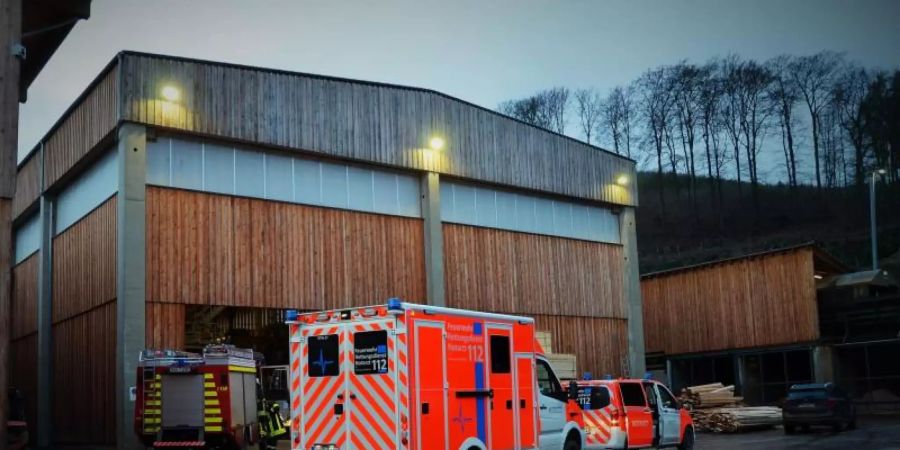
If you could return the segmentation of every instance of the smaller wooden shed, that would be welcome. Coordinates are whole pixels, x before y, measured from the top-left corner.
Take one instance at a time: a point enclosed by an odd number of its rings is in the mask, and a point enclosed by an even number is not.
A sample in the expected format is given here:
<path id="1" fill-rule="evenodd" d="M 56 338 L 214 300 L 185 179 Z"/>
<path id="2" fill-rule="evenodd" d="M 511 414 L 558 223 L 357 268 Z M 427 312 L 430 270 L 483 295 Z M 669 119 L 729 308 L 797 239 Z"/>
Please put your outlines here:
<path id="1" fill-rule="evenodd" d="M 760 402 L 768 402 L 791 382 L 815 378 L 814 348 L 820 336 L 816 281 L 847 270 L 842 264 L 812 243 L 646 274 L 641 279 L 645 341 L 649 367 L 666 371 L 670 381 L 676 387 L 714 381 L 735 384 L 752 379 L 760 384 Z M 769 396 L 762 394 L 763 387 L 772 392 Z"/>

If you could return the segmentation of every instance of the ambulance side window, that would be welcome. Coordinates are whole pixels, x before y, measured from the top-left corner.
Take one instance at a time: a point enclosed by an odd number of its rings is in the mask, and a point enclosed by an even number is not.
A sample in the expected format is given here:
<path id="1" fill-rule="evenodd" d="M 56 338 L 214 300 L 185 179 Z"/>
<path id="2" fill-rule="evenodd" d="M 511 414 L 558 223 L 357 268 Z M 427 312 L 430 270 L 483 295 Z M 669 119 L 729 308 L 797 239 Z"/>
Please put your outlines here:
<path id="1" fill-rule="evenodd" d="M 309 349 L 307 361 L 308 372 L 310 377 L 323 377 L 340 375 L 340 368 L 338 363 L 339 359 L 339 341 L 337 335 L 324 335 L 320 336 L 310 336 L 308 342 Z"/>
<path id="2" fill-rule="evenodd" d="M 490 338 L 490 343 L 491 373 L 504 374 L 510 373 L 511 368 L 510 355 L 510 340 L 508 336 L 492 335 Z"/>
<path id="3" fill-rule="evenodd" d="M 565 402 L 566 396 L 558 380 L 547 362 L 542 360 L 537 360 L 537 379 L 540 391 L 542 395 L 558 399 Z"/>
<path id="4" fill-rule="evenodd" d="M 638 383 L 623 382 L 619 384 L 624 406 L 636 406 L 643 407 L 647 406 L 642 386 Z"/>

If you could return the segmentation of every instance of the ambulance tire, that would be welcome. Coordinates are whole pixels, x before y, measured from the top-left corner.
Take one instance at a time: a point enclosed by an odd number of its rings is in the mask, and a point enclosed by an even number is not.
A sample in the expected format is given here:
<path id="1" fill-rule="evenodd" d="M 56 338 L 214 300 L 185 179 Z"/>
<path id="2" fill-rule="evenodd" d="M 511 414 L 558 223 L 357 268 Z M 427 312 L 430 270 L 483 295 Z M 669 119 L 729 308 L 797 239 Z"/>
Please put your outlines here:
<path id="1" fill-rule="evenodd" d="M 578 433 L 572 430 L 567 437 L 564 445 L 563 450 L 581 450 L 581 445 Z"/>

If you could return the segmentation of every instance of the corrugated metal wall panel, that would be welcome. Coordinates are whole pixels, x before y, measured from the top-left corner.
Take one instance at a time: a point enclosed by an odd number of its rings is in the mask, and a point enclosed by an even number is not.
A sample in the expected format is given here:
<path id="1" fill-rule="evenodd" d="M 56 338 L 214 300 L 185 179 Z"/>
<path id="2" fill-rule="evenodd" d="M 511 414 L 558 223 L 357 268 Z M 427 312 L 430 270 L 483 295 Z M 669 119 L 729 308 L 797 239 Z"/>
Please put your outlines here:
<path id="1" fill-rule="evenodd" d="M 614 183 L 618 175 L 627 174 L 634 180 L 634 163 L 574 140 L 542 130 L 434 92 L 268 71 L 146 55 L 126 54 L 123 63 L 123 119 L 209 135 L 314 152 L 397 167 L 432 171 L 477 180 L 618 204 L 636 205 L 637 196 L 633 182 L 625 188 Z M 182 98 L 175 103 L 160 99 L 160 91 L 167 83 L 178 87 Z M 440 152 L 424 150 L 433 135 L 445 137 L 447 148 Z"/>
<path id="2" fill-rule="evenodd" d="M 579 376 L 585 372 L 591 372 L 596 379 L 608 374 L 618 377 L 626 375 L 628 346 L 627 337 L 627 320 L 621 319 L 581 317 L 551 315 L 534 315 L 536 330 L 550 332 L 553 337 L 554 353 L 576 354 L 577 372 Z"/>
<path id="3" fill-rule="evenodd" d="M 39 257 L 34 254 L 13 268 L 12 279 L 12 291 L 10 309 L 10 320 L 11 340 L 36 332 L 37 328 L 37 309 Z"/>
<path id="4" fill-rule="evenodd" d="M 618 318 L 626 318 L 623 278 L 623 255 L 621 246 L 562 238 L 451 224 L 443 224 L 444 260 L 447 305 L 453 307 L 520 314 L 550 314 Z"/>
<path id="5" fill-rule="evenodd" d="M 50 186 L 70 169 L 106 136 L 115 129 L 118 122 L 118 72 L 115 65 L 109 71 L 92 90 L 68 115 L 59 126 L 48 138 L 45 144 L 45 164 L 44 171 L 46 186 Z"/>
<path id="6" fill-rule="evenodd" d="M 146 305 L 146 344 L 147 348 L 158 348 L 183 349 L 185 338 L 185 305 L 181 304 L 171 304 L 148 302 Z"/>
<path id="7" fill-rule="evenodd" d="M 89 311 L 53 325 L 53 405 L 54 443 L 77 445 L 112 445 L 115 441 L 115 365 L 116 301 L 109 301 Z"/>
<path id="8" fill-rule="evenodd" d="M 116 297 L 116 239 L 117 234 L 116 221 L 116 197 L 114 196 L 53 239 L 53 319 L 54 323 L 87 311 Z"/>
<path id="9" fill-rule="evenodd" d="M 420 219 L 362 213 L 162 188 L 147 187 L 147 301 L 175 303 L 310 309 L 327 309 L 355 305 L 381 303 L 394 296 L 421 301 L 425 297 L 423 225 Z"/>
<path id="10" fill-rule="evenodd" d="M 802 249 L 738 260 L 644 278 L 641 282 L 646 352 L 663 352 L 671 355 L 806 342 L 818 339 L 819 333 L 812 249 Z"/>

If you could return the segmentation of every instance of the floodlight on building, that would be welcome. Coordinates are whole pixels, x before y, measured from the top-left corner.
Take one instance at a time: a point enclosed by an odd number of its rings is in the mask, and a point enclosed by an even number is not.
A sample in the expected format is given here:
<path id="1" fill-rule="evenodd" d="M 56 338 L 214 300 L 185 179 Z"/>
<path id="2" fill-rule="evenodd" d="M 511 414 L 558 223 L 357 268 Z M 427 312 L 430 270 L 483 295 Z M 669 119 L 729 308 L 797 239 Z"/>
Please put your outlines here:
<path id="1" fill-rule="evenodd" d="M 618 176 L 616 179 L 616 184 L 620 185 L 621 186 L 627 186 L 629 182 L 629 180 L 628 176 L 623 174 L 623 175 Z"/>
<path id="2" fill-rule="evenodd" d="M 167 85 L 162 88 L 161 93 L 162 98 L 168 101 L 173 102 L 177 101 L 181 98 L 180 90 L 174 86 L 171 85 Z"/>
<path id="3" fill-rule="evenodd" d="M 429 147 L 433 150 L 438 151 L 442 150 L 445 146 L 445 141 L 443 138 L 435 136 L 430 139 L 429 143 Z"/>

